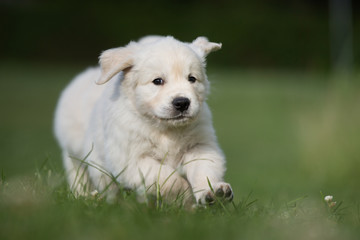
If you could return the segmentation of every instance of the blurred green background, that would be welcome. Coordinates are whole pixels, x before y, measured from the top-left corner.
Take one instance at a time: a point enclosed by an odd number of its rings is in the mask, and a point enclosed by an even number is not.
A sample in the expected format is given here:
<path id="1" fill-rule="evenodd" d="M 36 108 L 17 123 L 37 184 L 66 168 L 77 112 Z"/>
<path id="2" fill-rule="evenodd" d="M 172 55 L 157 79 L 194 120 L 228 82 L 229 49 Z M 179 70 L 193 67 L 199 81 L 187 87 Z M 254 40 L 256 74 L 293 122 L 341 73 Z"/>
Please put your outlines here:
<path id="1" fill-rule="evenodd" d="M 360 49 L 357 44 L 360 40 L 360 15 L 359 2 L 353 1 L 348 9 L 341 4 L 337 6 L 335 1 L 317 1 L 283 0 L 269 1 L 262 0 L 246 1 L 187 1 L 72 1 L 2 0 L 0 4 L 0 105 L 1 109 L 0 126 L 0 169 L 9 178 L 33 174 L 37 166 L 47 159 L 53 160 L 61 170 L 60 152 L 52 134 L 53 112 L 60 92 L 75 75 L 90 65 L 96 65 L 98 56 L 102 50 L 122 45 L 148 34 L 172 35 L 183 41 L 191 41 L 201 35 L 207 36 L 210 40 L 223 43 L 223 49 L 210 55 L 208 59 L 208 71 L 212 86 L 212 93 L 209 100 L 214 116 L 214 122 L 220 143 L 228 159 L 227 180 L 232 183 L 236 194 L 241 196 L 252 191 L 259 196 L 267 198 L 289 198 L 306 195 L 316 195 L 320 191 L 336 193 L 355 199 L 360 195 L 358 190 L 360 163 L 360 98 L 359 81 Z"/>

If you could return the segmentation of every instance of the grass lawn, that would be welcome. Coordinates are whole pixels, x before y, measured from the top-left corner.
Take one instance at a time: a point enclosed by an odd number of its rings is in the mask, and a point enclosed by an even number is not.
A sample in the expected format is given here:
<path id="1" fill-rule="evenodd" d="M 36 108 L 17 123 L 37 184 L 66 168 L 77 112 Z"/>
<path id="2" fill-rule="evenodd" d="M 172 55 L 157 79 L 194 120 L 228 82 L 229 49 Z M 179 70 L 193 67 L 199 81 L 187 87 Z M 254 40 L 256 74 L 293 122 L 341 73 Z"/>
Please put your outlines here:
<path id="1" fill-rule="evenodd" d="M 191 212 L 168 205 L 157 209 L 152 205 L 140 204 L 135 201 L 136 196 L 124 192 L 113 205 L 99 198 L 75 199 L 67 189 L 61 164 L 60 152 L 52 135 L 52 121 L 55 105 L 60 92 L 75 74 L 81 71 L 81 67 L 58 66 L 42 64 L 29 64 L 0 63 L 0 169 L 1 173 L 0 194 L 0 239 L 208 239 L 359 239 L 360 232 L 360 84 L 358 75 L 351 78 L 345 78 L 316 74 L 275 71 L 271 72 L 211 69 L 208 74 L 212 84 L 212 91 L 209 100 L 219 141 L 228 159 L 226 180 L 231 183 L 235 193 L 234 204 L 198 209 Z M 324 195 L 333 195 L 336 205 L 331 207 L 323 201 Z"/>

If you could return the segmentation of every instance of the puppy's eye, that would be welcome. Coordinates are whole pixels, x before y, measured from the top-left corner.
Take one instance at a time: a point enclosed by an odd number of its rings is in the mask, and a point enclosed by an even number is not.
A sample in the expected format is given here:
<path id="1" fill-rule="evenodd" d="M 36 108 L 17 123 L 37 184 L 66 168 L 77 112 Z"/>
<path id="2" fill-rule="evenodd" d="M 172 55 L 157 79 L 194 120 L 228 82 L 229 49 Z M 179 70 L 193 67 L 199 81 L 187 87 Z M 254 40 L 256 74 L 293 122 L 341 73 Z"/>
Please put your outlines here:
<path id="1" fill-rule="evenodd" d="M 164 80 L 161 78 L 157 78 L 152 81 L 155 85 L 163 85 L 164 84 Z"/>
<path id="2" fill-rule="evenodd" d="M 188 80 L 192 83 L 196 82 L 197 79 L 194 77 L 190 75 L 189 74 Z"/>

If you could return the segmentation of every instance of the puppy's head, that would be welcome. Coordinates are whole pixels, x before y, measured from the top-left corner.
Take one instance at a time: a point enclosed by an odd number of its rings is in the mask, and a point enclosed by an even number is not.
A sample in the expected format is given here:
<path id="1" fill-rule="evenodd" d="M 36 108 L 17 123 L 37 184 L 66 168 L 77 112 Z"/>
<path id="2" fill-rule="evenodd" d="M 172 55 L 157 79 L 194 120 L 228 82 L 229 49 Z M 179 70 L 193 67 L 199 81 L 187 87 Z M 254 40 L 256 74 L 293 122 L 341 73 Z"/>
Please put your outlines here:
<path id="1" fill-rule="evenodd" d="M 159 37 L 152 36 L 143 39 L 136 43 L 132 42 L 125 47 L 107 50 L 101 55 L 100 60 L 102 71 L 102 75 L 97 83 L 102 84 L 107 82 L 115 75 L 123 70 L 125 77 L 122 84 L 122 93 L 126 95 L 138 113 L 151 120 L 162 124 L 174 126 L 185 125 L 189 123 L 198 116 L 208 91 L 209 85 L 205 72 L 205 58 L 211 52 L 221 48 L 221 44 L 212 43 L 203 37 L 199 37 L 191 43 L 183 43 L 171 37 Z"/>

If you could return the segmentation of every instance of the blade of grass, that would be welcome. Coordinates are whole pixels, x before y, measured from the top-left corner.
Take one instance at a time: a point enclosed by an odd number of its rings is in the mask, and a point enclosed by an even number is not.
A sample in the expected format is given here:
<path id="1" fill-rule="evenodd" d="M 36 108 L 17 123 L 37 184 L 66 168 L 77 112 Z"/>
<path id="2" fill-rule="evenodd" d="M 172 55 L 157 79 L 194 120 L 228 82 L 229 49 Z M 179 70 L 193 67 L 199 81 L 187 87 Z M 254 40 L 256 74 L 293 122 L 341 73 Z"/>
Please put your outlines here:
<path id="1" fill-rule="evenodd" d="M 160 186 L 160 175 L 163 164 L 168 154 L 168 152 L 167 152 L 162 160 L 160 165 L 157 179 L 156 188 L 156 209 L 159 210 L 160 208 L 161 199 Z"/>

